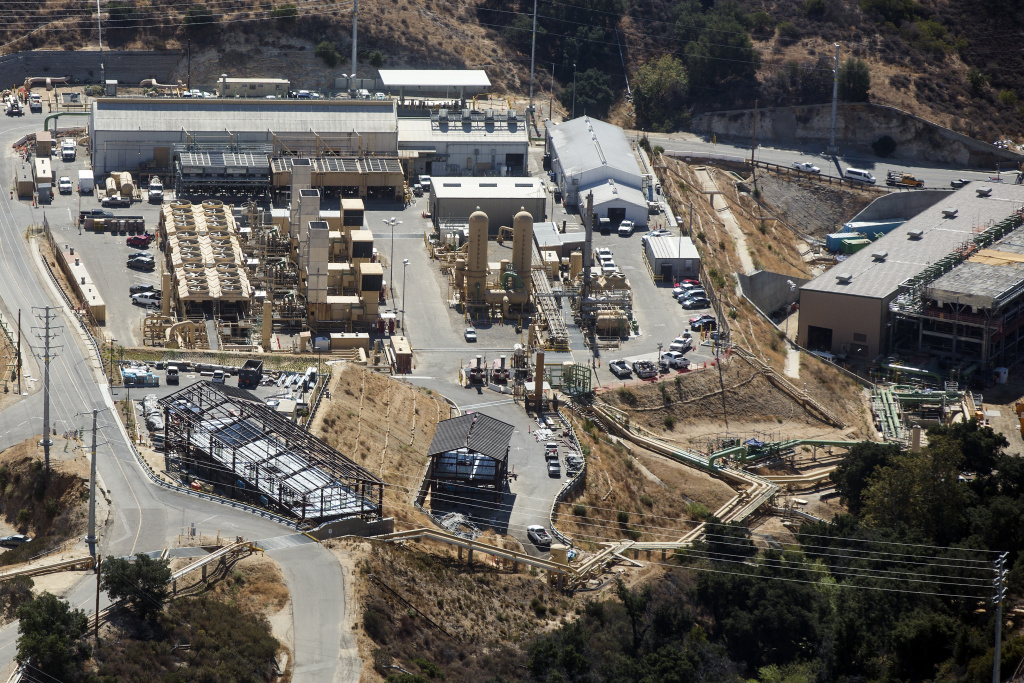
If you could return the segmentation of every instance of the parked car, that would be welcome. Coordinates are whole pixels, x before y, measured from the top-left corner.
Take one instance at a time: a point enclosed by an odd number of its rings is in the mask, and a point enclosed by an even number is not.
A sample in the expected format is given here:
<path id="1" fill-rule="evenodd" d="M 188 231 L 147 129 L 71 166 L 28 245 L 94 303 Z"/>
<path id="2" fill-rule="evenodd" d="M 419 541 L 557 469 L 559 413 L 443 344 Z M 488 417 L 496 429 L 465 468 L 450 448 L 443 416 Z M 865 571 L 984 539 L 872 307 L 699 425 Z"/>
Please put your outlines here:
<path id="1" fill-rule="evenodd" d="M 154 256 L 148 252 L 142 251 L 140 252 L 134 252 L 129 254 L 128 259 L 130 260 L 135 259 L 150 260 L 150 261 L 154 260 Z"/>
<path id="2" fill-rule="evenodd" d="M 108 196 L 101 199 L 101 205 L 107 207 L 131 207 L 131 199 L 120 195 L 111 195 L 113 196 Z"/>
<path id="3" fill-rule="evenodd" d="M 29 542 L 33 539 L 28 536 L 20 534 L 15 534 L 13 535 L 0 538 L 0 547 L 9 548 L 15 548 Z"/>
<path id="4" fill-rule="evenodd" d="M 115 214 L 112 212 L 99 209 L 91 209 L 80 212 L 80 222 L 85 220 L 86 218 L 101 219 L 114 218 Z"/>
<path id="5" fill-rule="evenodd" d="M 178 384 L 180 377 L 180 372 L 177 366 L 168 366 L 165 373 L 165 380 L 167 384 Z"/>
<path id="6" fill-rule="evenodd" d="M 820 174 L 821 169 L 809 162 L 794 162 L 792 165 L 793 168 L 799 171 L 803 172 L 816 174 Z"/>
<path id="7" fill-rule="evenodd" d="M 642 244 L 646 244 L 649 239 L 653 237 L 665 236 L 669 236 L 672 234 L 671 231 L 664 229 L 658 229 L 650 232 L 646 234 L 641 238 Z"/>
<path id="8" fill-rule="evenodd" d="M 680 304 L 684 309 L 693 310 L 698 309 L 709 308 L 711 304 L 710 300 L 705 297 L 699 296 L 683 299 Z"/>
<path id="9" fill-rule="evenodd" d="M 467 327 L 464 334 L 466 342 L 476 342 L 478 338 L 476 330 L 472 327 Z"/>
<path id="10" fill-rule="evenodd" d="M 663 353 L 661 356 L 661 362 L 666 363 L 670 368 L 677 369 L 686 369 L 689 365 L 689 360 L 681 352 L 675 351 L 669 351 Z"/>
<path id="11" fill-rule="evenodd" d="M 70 177 L 66 176 L 61 176 L 58 181 L 58 188 L 60 194 L 71 194 L 73 191 L 73 185 Z"/>
<path id="12" fill-rule="evenodd" d="M 126 241 L 127 246 L 131 247 L 142 248 L 148 247 L 152 241 L 153 237 L 150 233 L 144 233 L 142 234 L 129 236 Z"/>
<path id="13" fill-rule="evenodd" d="M 160 306 L 161 302 L 160 298 L 152 295 L 152 293 L 142 293 L 140 294 L 136 294 L 131 297 L 133 305 L 142 306 L 148 308 L 155 308 Z"/>
<path id="14" fill-rule="evenodd" d="M 627 237 L 631 236 L 634 232 L 636 228 L 635 224 L 629 220 L 624 220 L 619 224 L 617 232 L 620 237 Z"/>
<path id="15" fill-rule="evenodd" d="M 698 297 L 707 298 L 707 293 L 702 287 L 694 287 L 693 288 L 686 290 L 676 297 L 680 302 Z"/>
<path id="16" fill-rule="evenodd" d="M 643 360 L 634 362 L 632 368 L 637 377 L 644 379 L 655 377 L 658 375 L 658 368 L 650 361 Z"/>
<path id="17" fill-rule="evenodd" d="M 619 359 L 611 362 L 609 366 L 610 371 L 617 377 L 621 379 L 626 379 L 632 377 L 632 372 L 624 359 Z"/>
<path id="18" fill-rule="evenodd" d="M 703 329 L 709 329 L 713 330 L 717 328 L 717 322 L 714 316 L 707 314 L 693 317 L 689 319 L 691 330 L 695 331 Z"/>
<path id="19" fill-rule="evenodd" d="M 539 525 L 527 525 L 527 537 L 538 547 L 550 547 L 552 540 L 550 535 L 545 528 Z"/>
<path id="20" fill-rule="evenodd" d="M 128 268 L 146 272 L 151 272 L 155 270 L 155 261 L 142 259 L 130 259 L 126 264 Z"/>
<path id="21" fill-rule="evenodd" d="M 147 284 L 137 284 L 130 286 L 130 295 L 145 293 L 150 292 L 156 292 L 158 296 L 160 293 L 155 285 Z"/>
<path id="22" fill-rule="evenodd" d="M 214 370 L 211 381 L 216 384 L 225 384 L 226 380 L 226 373 L 222 370 Z"/>
<path id="23" fill-rule="evenodd" d="M 843 174 L 845 179 L 852 181 L 861 182 L 867 184 L 875 184 L 877 179 L 867 170 L 853 168 L 851 167 L 846 169 Z"/>
<path id="24" fill-rule="evenodd" d="M 692 349 L 693 345 L 692 337 L 689 336 L 689 332 L 684 336 L 675 338 L 669 346 L 670 351 L 675 351 L 680 353 L 684 353 Z"/>

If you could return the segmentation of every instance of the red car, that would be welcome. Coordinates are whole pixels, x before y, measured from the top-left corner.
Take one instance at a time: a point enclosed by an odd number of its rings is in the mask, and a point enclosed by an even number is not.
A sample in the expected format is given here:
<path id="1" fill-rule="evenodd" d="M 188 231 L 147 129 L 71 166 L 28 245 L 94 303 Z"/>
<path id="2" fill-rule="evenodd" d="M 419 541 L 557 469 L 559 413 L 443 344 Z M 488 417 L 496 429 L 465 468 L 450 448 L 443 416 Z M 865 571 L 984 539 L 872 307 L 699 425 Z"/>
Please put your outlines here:
<path id="1" fill-rule="evenodd" d="M 146 233 L 139 235 L 134 235 L 127 238 L 127 246 L 134 247 L 140 247 L 144 248 L 149 246 L 153 238 L 152 234 Z"/>

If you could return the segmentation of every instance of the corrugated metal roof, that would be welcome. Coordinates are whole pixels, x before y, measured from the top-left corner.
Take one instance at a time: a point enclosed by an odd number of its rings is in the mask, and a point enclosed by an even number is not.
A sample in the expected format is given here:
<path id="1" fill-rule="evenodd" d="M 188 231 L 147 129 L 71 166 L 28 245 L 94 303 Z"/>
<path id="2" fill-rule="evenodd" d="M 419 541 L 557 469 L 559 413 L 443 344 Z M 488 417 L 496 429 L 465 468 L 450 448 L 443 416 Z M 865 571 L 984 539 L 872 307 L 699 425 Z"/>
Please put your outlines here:
<path id="1" fill-rule="evenodd" d="M 151 131 L 226 132 L 265 131 L 302 133 L 323 132 L 398 133 L 397 117 L 394 101 L 326 100 L 200 99 L 157 98 L 99 98 L 93 103 L 91 125 L 92 131 Z"/>
<path id="2" fill-rule="evenodd" d="M 671 235 L 663 235 L 649 238 L 647 240 L 650 252 L 656 259 L 699 259 L 700 255 L 694 244 L 690 238 Z"/>
<path id="3" fill-rule="evenodd" d="M 431 183 L 432 196 L 439 199 L 464 197 L 469 198 L 520 198 L 527 199 L 546 198 L 546 191 L 542 180 L 528 177 L 434 177 Z"/>
<path id="4" fill-rule="evenodd" d="M 871 298 L 888 299 L 898 291 L 899 285 L 971 240 L 985 229 L 1009 216 L 1024 205 L 1024 186 L 982 182 L 969 184 L 911 218 L 901 226 L 850 257 L 837 266 L 804 285 L 800 290 L 838 293 Z M 980 187 L 992 187 L 991 197 L 979 198 L 975 191 Z M 853 275 L 849 282 L 836 280 L 839 273 Z M 946 210 L 957 210 L 954 218 L 943 217 Z M 908 232 L 921 230 L 920 239 L 911 238 Z M 886 252 L 885 259 L 877 259 L 872 254 Z"/>
<path id="5" fill-rule="evenodd" d="M 647 199 L 640 190 L 617 183 L 612 180 L 608 180 L 579 190 L 581 204 L 588 193 L 593 193 L 595 208 L 605 203 L 618 200 L 643 207 L 646 212 L 647 206 Z"/>
<path id="6" fill-rule="evenodd" d="M 480 413 L 472 413 L 443 421 L 438 424 L 428 452 L 429 457 L 462 448 L 466 448 L 493 459 L 503 461 L 507 459 L 509 443 L 514 431 L 514 426 Z"/>
<path id="7" fill-rule="evenodd" d="M 551 141 L 565 173 L 583 173 L 592 169 L 610 166 L 637 177 L 638 184 L 642 173 L 622 128 L 585 116 L 555 125 L 551 133 Z"/>
<path id="8" fill-rule="evenodd" d="M 489 123 L 485 126 L 465 126 L 460 123 L 442 127 L 428 118 L 400 118 L 398 122 L 399 147 L 406 148 L 429 146 L 435 148 L 439 145 L 475 142 L 486 143 L 521 143 L 525 148 L 529 143 L 528 131 L 523 121 Z"/>
<path id="9" fill-rule="evenodd" d="M 461 69 L 463 70 L 379 70 L 381 81 L 384 88 L 396 88 L 404 86 L 429 87 L 458 87 L 462 86 L 477 87 L 489 87 L 491 83 L 484 70 Z"/>

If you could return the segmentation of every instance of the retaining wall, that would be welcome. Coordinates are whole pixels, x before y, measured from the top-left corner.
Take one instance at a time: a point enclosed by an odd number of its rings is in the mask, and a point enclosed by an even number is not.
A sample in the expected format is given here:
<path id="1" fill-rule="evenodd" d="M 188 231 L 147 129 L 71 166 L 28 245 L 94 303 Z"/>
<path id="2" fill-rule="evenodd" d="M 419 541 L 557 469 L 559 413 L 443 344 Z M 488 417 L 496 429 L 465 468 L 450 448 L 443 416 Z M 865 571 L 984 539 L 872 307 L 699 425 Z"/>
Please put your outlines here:
<path id="1" fill-rule="evenodd" d="M 19 52 L 0 57 L 0 87 L 21 86 L 27 77 L 67 77 L 73 82 L 99 84 L 101 80 L 100 55 L 99 50 L 39 50 Z M 104 50 L 101 57 L 105 67 L 105 79 L 118 80 L 120 84 L 137 87 L 140 81 L 153 77 L 165 84 L 185 55 L 182 51 L 116 51 Z"/>
<path id="2" fill-rule="evenodd" d="M 910 219 L 951 195 L 949 190 L 934 190 L 924 189 L 907 192 L 894 193 L 882 196 L 872 202 L 848 222 L 879 221 L 900 218 Z M 973 182 L 963 191 L 973 192 L 976 186 Z"/>
<path id="3" fill-rule="evenodd" d="M 898 145 L 892 157 L 893 161 L 921 161 L 957 165 L 963 168 L 994 169 L 999 162 L 1003 167 L 1019 165 L 1024 159 L 1024 155 L 998 148 L 893 107 L 867 103 L 840 103 L 837 110 L 836 143 L 842 153 L 856 152 L 874 155 L 871 144 L 884 135 L 892 137 Z M 826 147 L 830 136 L 831 104 L 757 109 L 757 142 L 766 144 L 785 143 L 791 144 L 814 143 Z M 735 137 L 750 141 L 753 129 L 754 109 L 702 113 L 692 118 L 691 131 L 721 137 Z"/>
<path id="4" fill-rule="evenodd" d="M 370 521 L 354 518 L 334 521 L 324 524 L 317 528 L 309 531 L 308 534 L 320 541 L 347 536 L 361 536 L 366 537 L 394 533 L 394 518 L 387 518 L 374 521 Z"/>
<path id="5" fill-rule="evenodd" d="M 757 271 L 750 275 L 736 273 L 743 293 L 760 311 L 773 312 L 787 305 L 799 301 L 800 287 L 811 279 L 790 276 L 768 271 Z M 791 290 L 789 285 L 790 280 L 796 286 Z"/>

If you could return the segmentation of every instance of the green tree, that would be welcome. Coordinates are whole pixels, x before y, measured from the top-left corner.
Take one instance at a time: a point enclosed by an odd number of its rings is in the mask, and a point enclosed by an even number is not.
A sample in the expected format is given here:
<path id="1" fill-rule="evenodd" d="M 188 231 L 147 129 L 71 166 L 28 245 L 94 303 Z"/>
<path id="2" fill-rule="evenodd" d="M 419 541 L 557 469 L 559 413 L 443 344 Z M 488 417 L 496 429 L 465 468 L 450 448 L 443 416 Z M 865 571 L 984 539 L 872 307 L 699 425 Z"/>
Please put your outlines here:
<path id="1" fill-rule="evenodd" d="M 709 88 L 729 81 L 753 79 L 760 62 L 759 53 L 755 50 L 744 26 L 732 16 L 715 15 L 708 20 L 707 26 L 697 39 L 686 46 L 687 65 L 691 86 Z"/>
<path id="2" fill-rule="evenodd" d="M 872 15 L 883 22 L 888 22 L 898 27 L 901 23 L 912 21 L 915 17 L 918 6 L 915 0 L 860 0 L 860 9 L 867 14 Z"/>
<path id="3" fill-rule="evenodd" d="M 887 465 L 894 460 L 900 451 L 898 445 L 866 442 L 862 442 L 853 446 L 830 477 L 840 496 L 840 502 L 846 506 L 852 515 L 860 515 L 862 508 L 862 497 L 870 478 L 877 468 Z"/>
<path id="4" fill-rule="evenodd" d="M 137 19 L 138 13 L 138 9 L 134 0 L 111 0 L 105 5 L 108 16 L 104 26 L 112 29 L 117 28 L 128 28 L 134 25 Z"/>
<path id="5" fill-rule="evenodd" d="M 339 64 L 341 58 L 334 42 L 327 40 L 323 40 L 314 47 L 314 55 L 325 63 L 329 68 L 333 68 Z"/>
<path id="6" fill-rule="evenodd" d="M 298 15 L 298 9 L 296 5 L 290 1 L 274 8 L 271 12 L 271 16 L 278 20 L 284 24 L 294 24 Z"/>
<path id="7" fill-rule="evenodd" d="M 384 65 L 385 57 L 384 53 L 379 50 L 372 50 L 367 54 L 367 58 L 372 67 L 379 68 Z"/>
<path id="8" fill-rule="evenodd" d="M 977 96 L 983 93 L 989 81 L 990 78 L 977 69 L 972 67 L 967 73 L 967 79 L 972 95 Z"/>
<path id="9" fill-rule="evenodd" d="M 563 90 L 559 97 L 561 104 L 571 112 L 573 108 L 573 94 L 575 89 L 575 111 L 578 116 L 584 114 L 600 118 L 605 116 L 614 100 L 615 96 L 611 88 L 611 77 L 597 69 L 590 69 L 577 74 L 575 87 L 571 84 Z"/>
<path id="10" fill-rule="evenodd" d="M 31 660 L 33 665 L 58 680 L 67 680 L 73 677 L 90 653 L 90 647 L 81 640 L 88 627 L 88 619 L 84 612 L 70 607 L 69 603 L 45 592 L 34 600 L 19 607 L 17 611 L 19 636 L 17 643 L 17 662 L 22 663 Z"/>
<path id="11" fill-rule="evenodd" d="M 660 130 L 669 131 L 677 129 L 686 119 L 685 105 L 688 94 L 688 80 L 685 65 L 678 59 L 668 54 L 655 61 L 643 65 L 635 74 L 633 86 L 633 101 L 637 117 L 637 125 L 647 130 Z"/>
<path id="12" fill-rule="evenodd" d="M 168 583 L 171 576 L 168 560 L 153 559 L 144 554 L 137 554 L 133 562 L 124 558 L 107 559 L 102 565 L 100 585 L 113 601 L 123 601 L 129 609 L 142 618 L 149 618 L 160 612 L 169 595 Z"/>
<path id="13" fill-rule="evenodd" d="M 860 102 L 867 101 L 871 83 L 869 66 L 862 60 L 851 57 L 839 68 L 839 99 L 848 102 Z"/>

